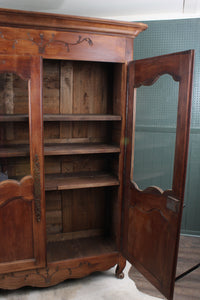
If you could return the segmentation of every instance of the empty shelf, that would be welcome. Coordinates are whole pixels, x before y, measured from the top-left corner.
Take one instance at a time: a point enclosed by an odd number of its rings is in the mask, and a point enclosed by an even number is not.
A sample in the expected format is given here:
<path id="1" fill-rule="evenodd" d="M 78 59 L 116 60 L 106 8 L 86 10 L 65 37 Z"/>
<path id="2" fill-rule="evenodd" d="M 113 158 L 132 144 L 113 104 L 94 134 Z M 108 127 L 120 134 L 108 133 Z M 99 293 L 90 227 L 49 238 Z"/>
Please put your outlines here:
<path id="1" fill-rule="evenodd" d="M 65 155 L 86 154 L 110 153 L 118 153 L 120 152 L 120 148 L 119 146 L 103 144 L 48 144 L 44 146 L 44 156 Z M 19 157 L 28 156 L 29 154 L 29 145 L 14 145 L 10 146 L 1 146 L 0 149 L 0 157 Z"/>
<path id="2" fill-rule="evenodd" d="M 119 146 L 103 144 L 49 144 L 44 146 L 44 152 L 46 156 L 55 155 L 66 155 L 83 154 L 87 154 L 106 153 L 118 153 L 120 152 L 120 148 Z"/>
<path id="3" fill-rule="evenodd" d="M 118 121 L 122 120 L 120 115 L 102 114 L 44 114 L 43 116 L 43 120 L 52 122 L 53 121 Z M 0 122 L 23 122 L 28 121 L 28 114 L 18 114 L 20 115 L 14 114 L 8 114 L 6 115 L 0 115 Z"/>
<path id="4" fill-rule="evenodd" d="M 0 115 L 0 122 L 23 122 L 28 121 L 28 114 L 6 114 L 8 115 L 4 114 L 6 115 Z"/>
<path id="5" fill-rule="evenodd" d="M 111 186 L 115 186 L 119 185 L 119 183 L 118 179 L 114 176 L 109 174 L 103 173 L 93 173 L 89 174 L 79 173 L 77 174 L 56 174 L 46 175 L 45 178 L 45 189 L 46 191 L 55 190 L 65 190 L 74 189 L 89 188 L 100 187 Z"/>
<path id="6" fill-rule="evenodd" d="M 43 116 L 44 121 L 119 121 L 121 120 L 121 116 L 117 115 L 96 114 L 51 114 L 47 114 Z"/>
<path id="7" fill-rule="evenodd" d="M 69 240 L 52 242 L 48 242 L 47 245 L 47 261 L 50 262 L 59 261 L 67 259 L 71 259 L 78 258 L 95 256 L 105 254 L 109 254 L 115 252 L 116 252 L 116 247 L 113 241 L 104 237 L 100 236 L 102 237 L 93 237 L 78 239 Z"/>

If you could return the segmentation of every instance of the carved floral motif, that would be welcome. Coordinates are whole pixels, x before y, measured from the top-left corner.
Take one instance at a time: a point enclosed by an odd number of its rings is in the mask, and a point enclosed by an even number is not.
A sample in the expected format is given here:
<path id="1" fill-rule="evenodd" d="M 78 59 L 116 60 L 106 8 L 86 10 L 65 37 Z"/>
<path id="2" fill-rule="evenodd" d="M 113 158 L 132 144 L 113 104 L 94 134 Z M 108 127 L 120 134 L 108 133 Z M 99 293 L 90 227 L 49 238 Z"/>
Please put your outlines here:
<path id="1" fill-rule="evenodd" d="M 75 278 L 80 277 L 80 270 L 84 270 L 82 276 L 85 276 L 96 270 L 98 264 L 94 263 L 90 263 L 89 261 L 82 261 L 73 267 L 59 266 L 58 265 L 52 268 L 47 267 L 44 269 L 38 269 L 19 272 L 13 272 L 5 274 L 0 274 L 0 287 L 6 288 L 8 282 L 13 282 L 13 288 L 18 288 L 24 286 L 36 286 L 40 287 L 51 286 L 57 283 L 65 280 L 69 278 Z M 110 264 L 107 268 L 102 268 L 102 270 L 110 268 Z"/>
<path id="2" fill-rule="evenodd" d="M 77 41 L 76 41 L 73 43 L 61 40 L 59 40 L 55 39 L 55 34 L 52 34 L 50 39 L 46 39 L 44 33 L 40 33 L 39 36 L 39 41 L 32 37 L 30 33 L 27 33 L 27 38 L 21 39 L 14 39 L 6 37 L 5 37 L 4 33 L 0 31 L 0 38 L 7 41 L 11 41 L 12 43 L 12 48 L 15 49 L 16 45 L 21 41 L 29 41 L 33 44 L 37 45 L 38 47 L 38 51 L 40 54 L 44 54 L 45 52 L 46 47 L 47 47 L 52 44 L 61 44 L 65 47 L 67 52 L 70 52 L 72 47 L 84 43 L 84 42 L 88 43 L 89 46 L 93 46 L 93 44 L 92 40 L 88 37 L 84 38 L 81 36 L 78 37 Z"/>

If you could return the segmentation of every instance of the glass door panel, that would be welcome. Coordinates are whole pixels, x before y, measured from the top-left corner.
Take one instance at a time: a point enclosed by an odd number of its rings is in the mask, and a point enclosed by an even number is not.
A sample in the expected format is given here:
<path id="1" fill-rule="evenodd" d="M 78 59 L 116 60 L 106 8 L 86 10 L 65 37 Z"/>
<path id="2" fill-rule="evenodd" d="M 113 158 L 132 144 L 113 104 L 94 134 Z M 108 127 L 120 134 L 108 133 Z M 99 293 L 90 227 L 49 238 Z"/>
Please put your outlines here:
<path id="1" fill-rule="evenodd" d="M 44 188 L 43 169 L 43 137 L 42 106 L 42 91 L 41 87 L 42 61 L 40 57 L 32 56 L 28 56 L 0 55 L 0 246 L 0 274 L 30 269 L 33 269 L 45 266 L 46 259 L 44 231 L 45 226 L 44 209 L 44 196 L 42 192 Z"/>
<path id="2" fill-rule="evenodd" d="M 173 173 L 175 147 L 178 100 L 179 83 L 173 79 L 170 75 L 162 75 L 152 86 L 142 86 L 137 89 L 136 94 L 136 99 L 135 132 L 133 129 L 133 135 L 134 146 L 132 155 L 133 165 L 133 171 L 131 175 L 132 179 L 137 185 L 139 189 L 143 190 L 150 186 L 157 186 L 163 190 L 172 189 Z"/>
<path id="3" fill-rule="evenodd" d="M 0 73 L 0 181 L 11 179 L 21 180 L 26 175 L 30 174 L 29 142 L 29 137 L 28 106 L 28 80 L 24 80 L 17 74 L 9 72 Z"/>

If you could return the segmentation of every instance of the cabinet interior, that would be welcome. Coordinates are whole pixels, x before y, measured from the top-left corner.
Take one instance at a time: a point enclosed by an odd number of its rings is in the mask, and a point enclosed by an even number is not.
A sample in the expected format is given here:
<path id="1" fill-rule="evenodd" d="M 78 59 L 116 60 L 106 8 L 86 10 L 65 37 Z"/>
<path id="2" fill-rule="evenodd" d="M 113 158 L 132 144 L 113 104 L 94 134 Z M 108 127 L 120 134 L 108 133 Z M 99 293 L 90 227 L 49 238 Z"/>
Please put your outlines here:
<path id="1" fill-rule="evenodd" d="M 45 182 L 47 249 L 47 261 L 49 262 L 86 256 L 92 256 L 117 250 L 116 238 L 117 234 L 117 210 L 119 181 L 118 176 L 121 128 L 121 113 L 118 101 L 117 88 L 114 92 L 115 80 L 115 64 L 106 63 L 53 60 L 43 60 L 43 102 L 44 122 Z"/>

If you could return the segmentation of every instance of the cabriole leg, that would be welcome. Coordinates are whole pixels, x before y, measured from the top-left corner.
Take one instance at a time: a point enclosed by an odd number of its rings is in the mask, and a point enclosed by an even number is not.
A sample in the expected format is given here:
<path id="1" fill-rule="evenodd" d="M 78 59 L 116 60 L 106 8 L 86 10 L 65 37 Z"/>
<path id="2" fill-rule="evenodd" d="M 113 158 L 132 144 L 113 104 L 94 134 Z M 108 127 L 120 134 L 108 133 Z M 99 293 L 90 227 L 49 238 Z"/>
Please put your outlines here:
<path id="1" fill-rule="evenodd" d="M 124 278 L 124 274 L 123 271 L 126 265 L 126 260 L 123 256 L 119 256 L 119 262 L 116 268 L 115 274 L 118 279 L 122 279 Z"/>

